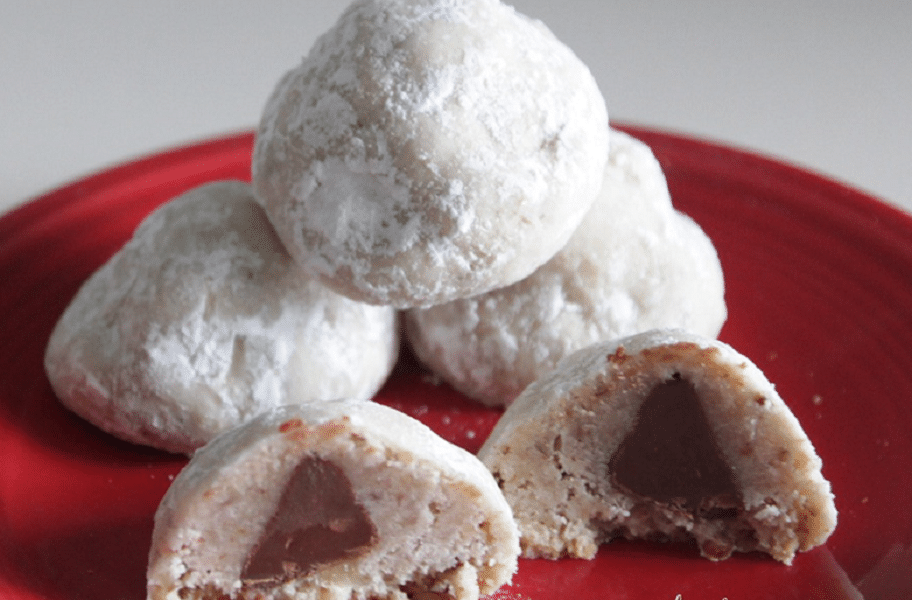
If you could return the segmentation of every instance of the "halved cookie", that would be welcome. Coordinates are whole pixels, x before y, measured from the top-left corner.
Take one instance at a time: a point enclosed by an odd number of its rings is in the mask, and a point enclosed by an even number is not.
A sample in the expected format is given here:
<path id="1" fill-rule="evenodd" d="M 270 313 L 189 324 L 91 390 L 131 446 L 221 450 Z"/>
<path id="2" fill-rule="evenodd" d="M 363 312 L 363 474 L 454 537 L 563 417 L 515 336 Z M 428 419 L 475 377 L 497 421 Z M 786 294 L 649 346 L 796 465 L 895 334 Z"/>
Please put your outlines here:
<path id="1" fill-rule="evenodd" d="M 836 511 L 830 485 L 821 474 L 822 463 L 802 427 L 763 373 L 749 360 L 724 343 L 678 330 L 653 331 L 586 348 L 565 359 L 552 373 L 529 386 L 507 410 L 478 455 L 500 482 L 519 526 L 524 556 L 554 558 L 565 555 L 592 558 L 599 544 L 616 537 L 696 541 L 703 556 L 717 561 L 736 551 L 762 551 L 788 564 L 796 553 L 823 543 L 836 526 Z"/>
<path id="2" fill-rule="evenodd" d="M 476 457 L 439 437 L 417 420 L 378 403 L 345 401 L 277 408 L 220 437 L 198 451 L 167 492 L 157 511 L 148 571 L 148 598 L 153 599 L 294 598 L 298 600 L 333 598 L 405 599 L 423 591 L 460 599 L 475 599 L 507 583 L 516 569 L 519 550 L 518 533 L 509 508 L 492 476 Z"/>

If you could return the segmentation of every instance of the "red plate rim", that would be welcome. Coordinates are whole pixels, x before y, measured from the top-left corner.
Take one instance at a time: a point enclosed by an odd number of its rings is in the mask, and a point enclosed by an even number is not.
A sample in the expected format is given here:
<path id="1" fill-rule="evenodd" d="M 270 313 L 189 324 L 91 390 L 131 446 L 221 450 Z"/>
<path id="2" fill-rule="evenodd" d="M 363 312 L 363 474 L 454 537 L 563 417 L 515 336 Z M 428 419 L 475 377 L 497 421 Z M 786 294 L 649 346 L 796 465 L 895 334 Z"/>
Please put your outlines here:
<path id="1" fill-rule="evenodd" d="M 847 185 L 776 159 L 721 143 L 647 127 L 626 124 L 619 127 L 652 146 L 666 170 L 673 198 L 686 197 L 697 189 L 710 191 L 722 172 L 728 188 L 745 191 L 746 204 L 760 206 L 770 214 L 769 231 L 760 231 L 753 237 L 760 240 L 779 223 L 791 223 L 809 234 L 813 257 L 827 256 L 826 238 L 832 233 L 844 238 L 833 262 L 850 252 L 855 254 L 845 278 L 865 282 L 912 280 L 912 216 Z M 0 297 L 0 314 L 6 314 L 5 323 L 29 323 L 43 308 L 30 305 L 31 298 L 71 290 L 88 273 L 78 272 L 34 278 L 22 256 L 40 256 L 46 264 L 55 257 L 42 255 L 41 232 L 62 230 L 70 220 L 103 220 L 109 200 L 137 193 L 135 205 L 124 208 L 126 219 L 138 220 L 164 198 L 209 180 L 231 177 L 249 180 L 249 161 L 255 134 L 246 130 L 170 149 L 147 157 L 135 159 L 66 184 L 0 216 L 0 281 L 6 281 L 9 291 Z M 893 543 L 868 560 L 845 546 L 836 530 L 831 547 L 808 553 L 809 559 L 795 562 L 802 582 L 790 596 L 784 588 L 779 596 L 749 593 L 755 583 L 745 579 L 741 572 L 789 586 L 792 580 L 778 568 L 750 559 L 728 562 L 714 571 L 721 581 L 741 591 L 728 598 L 805 597 L 819 576 L 839 588 L 833 597 L 849 598 L 854 585 L 863 586 L 866 598 L 889 598 L 887 586 L 895 584 L 912 598 L 912 584 L 901 579 L 912 564 L 912 518 L 896 524 L 894 532 L 885 530 L 891 523 L 857 503 L 866 500 L 861 491 L 843 490 L 841 514 L 865 514 Z M 548 583 L 540 583 L 547 577 L 568 577 L 584 584 L 604 584 L 608 575 L 593 573 L 591 564 L 570 563 L 557 573 L 550 564 L 528 568 L 529 580 L 497 594 L 502 598 L 528 598 Z M 893 375 L 911 364 L 905 347 L 912 339 L 890 334 L 890 328 L 905 333 L 911 327 L 899 309 L 887 315 L 884 355 L 900 356 L 883 369 Z M 898 425 L 912 425 L 912 408 L 898 405 L 890 407 L 898 421 L 890 424 L 893 463 L 912 467 L 908 430 L 896 433 Z M 0 369 L 24 367 L 18 353 L 35 334 L 25 326 L 0 337 Z M 623 547 L 613 558 L 640 577 L 649 577 L 649 570 L 635 559 L 656 551 L 631 544 Z M 781 371 L 787 380 L 791 373 L 770 353 L 759 356 L 758 365 Z M 33 394 L 34 382 L 15 381 L 2 389 L 11 394 Z M 912 299 L 912 292 L 887 290 L 883 302 Z M 118 246 L 107 241 L 92 254 L 99 263 Z M 727 327 L 722 337 L 737 347 L 746 336 Z M 713 583 L 690 583 L 681 590 L 717 590 Z M 810 286 L 824 285 L 826 273 L 811 273 Z M 734 235 L 721 229 L 730 222 L 721 216 L 717 231 L 728 240 Z M 387 391 L 389 403 L 399 402 L 398 389 L 393 386 Z M 849 297 L 832 310 L 850 314 Z M 708 199 L 707 211 L 724 211 L 725 206 Z M 811 423 L 813 441 L 823 436 L 821 426 Z M 41 597 L 16 589 L 16 600 Z M 870 583 L 880 568 L 880 587 Z M 85 246 L 94 244 L 90 231 L 86 232 Z M 10 568 L 0 557 L 0 574 Z M 821 449 L 831 449 L 834 444 L 824 439 Z M 901 489 L 912 493 L 912 485 L 903 482 Z M 909 494 L 893 499 L 908 503 Z M 428 418 L 447 418 L 432 412 Z M 835 584 L 834 573 L 844 578 Z M 453 437 L 466 432 L 453 429 Z M 628 597 L 639 597 L 628 588 Z M 761 349 L 766 338 L 755 343 Z M 6 589 L 0 575 L 0 591 Z M 840 291 L 854 293 L 845 285 Z M 0 512 L 0 525 L 7 516 Z M 67 298 L 56 300 L 62 307 Z M 670 571 L 683 575 L 676 566 Z M 4 552 L 14 551 L 6 543 Z M 766 199 L 775 198 L 774 207 Z M 5 509 L 0 495 L 0 511 Z"/>

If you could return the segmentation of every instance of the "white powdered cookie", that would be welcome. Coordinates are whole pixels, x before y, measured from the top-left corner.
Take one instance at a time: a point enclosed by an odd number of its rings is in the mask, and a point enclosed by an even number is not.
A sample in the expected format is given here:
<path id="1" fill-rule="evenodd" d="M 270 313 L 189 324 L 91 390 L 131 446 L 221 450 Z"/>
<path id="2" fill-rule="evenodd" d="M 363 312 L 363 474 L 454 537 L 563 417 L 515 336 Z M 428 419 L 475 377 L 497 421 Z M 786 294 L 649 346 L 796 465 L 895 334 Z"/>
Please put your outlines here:
<path id="1" fill-rule="evenodd" d="M 309 402 L 346 397 L 370 398 L 388 377 L 398 352 L 397 318 L 393 310 L 355 302 L 335 293 L 302 272 L 281 246 L 261 207 L 254 201 L 249 184 L 231 181 L 204 185 L 172 200 L 152 213 L 137 229 L 132 239 L 85 283 L 61 317 L 49 341 L 45 357 L 46 372 L 58 397 L 68 408 L 121 439 L 177 452 L 190 452 L 213 437 L 264 410 L 289 401 Z"/>
<path id="2" fill-rule="evenodd" d="M 734 551 L 760 551 L 788 564 L 796 553 L 822 544 L 835 528 L 837 516 L 830 485 L 821 474 L 822 463 L 803 429 L 769 381 L 753 363 L 724 343 L 680 331 L 653 331 L 584 349 L 565 359 L 554 372 L 529 386 L 507 410 L 478 454 L 499 481 L 519 525 L 525 557 L 593 557 L 599 544 L 614 537 L 696 541 L 703 556 L 715 560 L 725 559 Z"/>
<path id="3" fill-rule="evenodd" d="M 292 600 L 444 598 L 474 600 L 508 582 L 517 568 L 518 533 L 509 508 L 493 478 L 476 457 L 439 437 L 418 421 L 389 407 L 369 402 L 340 401 L 277 408 L 220 437 L 198 451 L 170 487 L 157 510 L 148 569 L 149 600 L 288 599 Z"/>
<path id="4" fill-rule="evenodd" d="M 661 167 L 645 144 L 619 131 L 612 131 L 610 156 L 601 193 L 567 246 L 530 276 L 513 285 L 473 297 L 406 313 L 407 336 L 418 358 L 443 379 L 468 396 L 489 405 L 508 405 L 527 385 L 553 368 L 562 357 L 591 344 L 656 328 L 682 328 L 710 337 L 718 336 L 726 317 L 723 272 L 712 242 L 692 219 L 674 210 Z"/>
<path id="5" fill-rule="evenodd" d="M 434 305 L 516 282 L 543 263 L 565 244 L 599 191 L 608 145 L 608 120 L 604 101 L 588 68 L 543 26 L 496 0 L 359 0 L 318 40 L 303 63 L 283 76 L 265 107 L 258 130 L 253 159 L 254 189 L 291 255 L 341 293 L 367 302 L 405 307 Z"/>

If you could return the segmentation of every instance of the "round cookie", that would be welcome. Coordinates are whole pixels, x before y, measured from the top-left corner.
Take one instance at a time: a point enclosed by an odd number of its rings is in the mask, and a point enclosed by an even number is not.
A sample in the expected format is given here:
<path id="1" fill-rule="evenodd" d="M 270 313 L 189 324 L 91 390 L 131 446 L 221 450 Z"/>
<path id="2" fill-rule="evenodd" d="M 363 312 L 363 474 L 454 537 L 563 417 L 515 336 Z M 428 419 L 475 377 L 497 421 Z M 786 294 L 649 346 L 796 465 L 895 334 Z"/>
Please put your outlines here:
<path id="1" fill-rule="evenodd" d="M 149 600 L 291 598 L 296 600 L 444 598 L 475 600 L 508 582 L 516 570 L 519 551 L 518 533 L 509 508 L 492 476 L 476 457 L 439 437 L 418 421 L 389 407 L 370 402 L 339 401 L 277 408 L 219 437 L 197 452 L 169 488 L 156 513 L 147 574 Z"/>
<path id="2" fill-rule="evenodd" d="M 51 385 L 64 405 L 99 427 L 125 440 L 187 454 L 216 435 L 272 406 L 290 402 L 313 402 L 342 397 L 370 398 L 386 379 L 398 354 L 398 320 L 392 309 L 358 303 L 335 293 L 302 272 L 284 250 L 246 182 L 225 181 L 199 187 L 162 205 L 142 222 L 126 245 L 86 281 L 56 324 L 46 349 L 45 366 Z"/>
<path id="3" fill-rule="evenodd" d="M 406 307 L 437 304 L 516 282 L 550 258 L 567 240 L 598 193 L 608 146 L 608 119 L 604 101 L 588 68 L 543 26 L 496 0 L 358 0 L 347 8 L 337 23 L 318 40 L 302 63 L 282 77 L 263 111 L 256 139 L 252 165 L 254 190 L 292 256 L 336 290 L 360 301 Z"/>
<path id="4" fill-rule="evenodd" d="M 583 349 L 563 360 L 553 372 L 530 385 L 505 412 L 478 454 L 500 483 L 520 528 L 524 556 L 593 558 L 599 544 L 615 537 L 697 542 L 702 555 L 715 561 L 727 558 L 733 551 L 762 551 L 789 565 L 795 553 L 823 544 L 836 526 L 837 515 L 829 482 L 821 475 L 822 462 L 801 426 L 768 379 L 752 362 L 725 343 L 681 331 L 650 331 Z"/>
<path id="5" fill-rule="evenodd" d="M 648 146 L 622 132 L 611 130 L 612 145 L 601 193 L 568 244 L 553 258 L 521 282 L 480 295 L 406 313 L 407 337 L 418 358 L 443 379 L 468 396 L 489 405 L 508 405 L 527 385 L 553 368 L 562 357 L 591 344 L 655 328 L 681 327 L 709 337 L 717 337 L 727 316 L 722 268 L 711 241 L 693 220 L 673 208 L 662 170 Z"/>

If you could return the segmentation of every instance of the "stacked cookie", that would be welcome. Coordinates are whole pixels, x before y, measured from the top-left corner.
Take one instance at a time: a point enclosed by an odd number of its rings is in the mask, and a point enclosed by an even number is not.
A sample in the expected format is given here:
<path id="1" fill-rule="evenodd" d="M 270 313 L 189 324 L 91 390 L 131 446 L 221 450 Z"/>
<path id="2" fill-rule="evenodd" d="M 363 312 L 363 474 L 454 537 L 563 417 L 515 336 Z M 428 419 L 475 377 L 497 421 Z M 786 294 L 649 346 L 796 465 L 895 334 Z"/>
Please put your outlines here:
<path id="1" fill-rule="evenodd" d="M 419 358 L 445 381 L 472 398 L 494 406 L 506 406 L 531 381 L 550 370 L 563 355 L 596 342 L 657 327 L 681 327 L 715 337 L 726 317 L 722 270 L 711 242 L 694 222 L 673 208 L 661 168 L 646 145 L 608 127 L 605 104 L 587 68 L 540 26 L 496 2 L 422 3 L 355 3 L 317 44 L 302 64 L 285 75 L 270 99 L 259 127 L 253 161 L 254 186 L 281 238 L 301 265 L 338 292 L 361 301 L 405 308 L 409 341 Z"/>
<path id="2" fill-rule="evenodd" d="M 673 208 L 661 167 L 645 144 L 619 131 L 611 130 L 611 147 L 601 189 L 584 220 L 567 243 L 555 256 L 521 281 L 493 291 L 436 306 L 406 311 L 407 336 L 416 354 L 442 378 L 471 398 L 493 406 L 507 406 L 527 385 L 548 373 L 563 357 L 592 344 L 656 328 L 683 328 L 708 337 L 717 337 L 727 316 L 722 269 L 711 241 L 693 220 Z"/>
<path id="3" fill-rule="evenodd" d="M 303 62 L 284 76 L 268 101 L 257 134 L 252 167 L 255 190 L 283 242 L 300 264 L 338 292 L 361 301 L 406 308 L 439 304 L 508 285 L 528 275 L 565 245 L 598 194 L 608 150 L 608 119 L 604 101 L 589 70 L 541 24 L 494 0 L 354 2 L 331 30 L 319 38 Z"/>
<path id="4" fill-rule="evenodd" d="M 84 285 L 58 323 L 48 345 L 45 370 L 63 404 L 122 439 L 194 455 L 159 508 L 148 572 L 151 598 L 406 598 L 428 593 L 473 600 L 510 580 L 522 542 L 528 555 L 561 556 L 574 544 L 541 528 L 532 499 L 502 492 L 498 484 L 514 485 L 522 456 L 498 451 L 508 424 L 485 447 L 487 466 L 403 414 L 369 402 L 391 372 L 399 347 L 399 316 L 416 356 L 453 387 L 489 406 L 510 406 L 503 423 L 522 418 L 541 384 L 579 351 L 648 330 L 680 328 L 711 342 L 726 319 L 722 269 L 711 242 L 695 222 L 674 209 L 660 165 L 645 144 L 609 126 L 604 100 L 588 69 L 543 26 L 496 0 L 357 0 L 278 83 L 263 111 L 252 158 L 252 184 L 220 181 L 191 191 L 159 208 L 140 225 L 131 241 Z M 213 521 L 209 509 L 216 505 L 229 508 L 227 522 Z M 581 536 L 589 556 L 604 531 Z M 551 545 L 536 555 L 530 535 L 545 536 Z M 612 526 L 639 533 L 649 528 L 619 521 Z M 417 513 L 424 521 L 417 529 L 402 520 Z M 797 545 L 770 552 L 784 561 Z M 599 462 L 584 453 L 565 459 Z M 731 549 L 774 548 L 732 543 Z"/>

